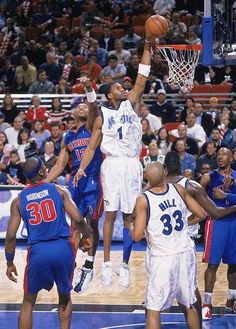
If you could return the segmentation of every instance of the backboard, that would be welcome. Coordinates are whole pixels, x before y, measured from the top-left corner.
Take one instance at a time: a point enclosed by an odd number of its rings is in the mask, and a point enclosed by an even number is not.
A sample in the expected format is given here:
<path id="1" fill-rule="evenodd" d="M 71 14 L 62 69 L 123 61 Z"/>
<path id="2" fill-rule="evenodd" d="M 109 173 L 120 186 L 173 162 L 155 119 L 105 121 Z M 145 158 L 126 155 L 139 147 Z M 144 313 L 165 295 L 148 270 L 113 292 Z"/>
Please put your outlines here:
<path id="1" fill-rule="evenodd" d="M 236 35 L 235 31 L 236 21 L 236 0 L 204 0 L 204 11 L 202 35 L 203 48 L 202 57 L 202 65 L 208 65 L 236 64 Z"/>

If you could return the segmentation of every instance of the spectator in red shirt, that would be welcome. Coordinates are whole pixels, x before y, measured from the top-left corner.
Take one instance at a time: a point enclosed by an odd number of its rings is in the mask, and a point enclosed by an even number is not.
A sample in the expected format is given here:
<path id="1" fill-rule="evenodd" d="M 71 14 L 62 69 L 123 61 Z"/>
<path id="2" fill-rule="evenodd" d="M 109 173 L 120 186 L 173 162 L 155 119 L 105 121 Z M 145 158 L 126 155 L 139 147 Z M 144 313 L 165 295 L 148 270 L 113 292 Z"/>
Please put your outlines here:
<path id="1" fill-rule="evenodd" d="M 96 62 L 97 57 L 95 53 L 90 53 L 88 57 L 89 58 L 89 62 L 81 67 L 81 71 L 87 72 L 88 76 L 89 77 L 91 81 L 93 81 L 97 82 L 99 79 L 100 74 L 102 70 L 102 67 L 98 64 Z"/>
<path id="2" fill-rule="evenodd" d="M 36 96 L 33 96 L 31 99 L 31 104 L 27 112 L 26 120 L 30 121 L 31 122 L 35 121 L 36 119 L 45 121 L 46 120 L 45 113 L 47 110 L 47 108 L 45 107 L 41 107 L 40 105 L 41 101 L 40 97 Z"/>

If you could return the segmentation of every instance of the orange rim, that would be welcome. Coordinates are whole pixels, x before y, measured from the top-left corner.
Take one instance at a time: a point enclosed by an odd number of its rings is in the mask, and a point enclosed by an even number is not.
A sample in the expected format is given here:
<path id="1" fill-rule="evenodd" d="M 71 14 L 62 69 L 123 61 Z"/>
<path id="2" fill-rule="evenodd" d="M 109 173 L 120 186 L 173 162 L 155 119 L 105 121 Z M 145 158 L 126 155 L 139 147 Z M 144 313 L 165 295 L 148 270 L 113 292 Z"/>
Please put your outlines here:
<path id="1" fill-rule="evenodd" d="M 194 50 L 198 51 L 202 50 L 202 44 L 189 45 L 185 44 L 186 45 L 182 44 L 179 44 L 175 45 L 155 45 L 157 49 L 160 48 L 169 48 L 169 49 L 173 48 L 177 50 Z"/>

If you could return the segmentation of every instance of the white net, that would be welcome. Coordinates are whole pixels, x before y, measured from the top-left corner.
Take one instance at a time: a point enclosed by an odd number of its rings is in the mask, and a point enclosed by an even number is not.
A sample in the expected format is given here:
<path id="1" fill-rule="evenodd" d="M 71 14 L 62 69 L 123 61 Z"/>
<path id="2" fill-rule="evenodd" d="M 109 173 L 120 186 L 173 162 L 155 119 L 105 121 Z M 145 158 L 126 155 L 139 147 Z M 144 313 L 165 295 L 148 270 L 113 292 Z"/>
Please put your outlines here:
<path id="1" fill-rule="evenodd" d="M 186 49 L 178 49 L 166 47 L 157 47 L 157 49 L 166 60 L 168 64 L 169 68 L 169 76 L 167 81 L 170 86 L 179 87 L 182 92 L 185 93 L 191 91 L 193 85 L 194 75 L 195 69 L 198 64 L 200 54 L 200 50 L 190 49 L 192 50 Z"/>

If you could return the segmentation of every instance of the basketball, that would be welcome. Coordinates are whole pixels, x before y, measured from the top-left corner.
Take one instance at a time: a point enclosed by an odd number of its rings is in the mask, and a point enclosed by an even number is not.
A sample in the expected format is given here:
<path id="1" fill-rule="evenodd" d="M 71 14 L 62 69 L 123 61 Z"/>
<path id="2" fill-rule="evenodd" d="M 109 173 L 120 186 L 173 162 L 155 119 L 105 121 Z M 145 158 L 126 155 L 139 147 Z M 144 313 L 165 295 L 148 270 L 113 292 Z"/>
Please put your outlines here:
<path id="1" fill-rule="evenodd" d="M 166 32 L 167 34 L 168 26 L 168 22 L 163 16 L 159 15 L 155 15 L 151 16 L 146 20 L 145 27 L 146 34 L 156 38 L 159 37 L 165 36 Z"/>

